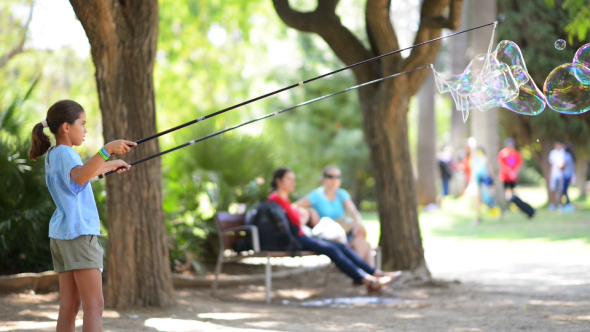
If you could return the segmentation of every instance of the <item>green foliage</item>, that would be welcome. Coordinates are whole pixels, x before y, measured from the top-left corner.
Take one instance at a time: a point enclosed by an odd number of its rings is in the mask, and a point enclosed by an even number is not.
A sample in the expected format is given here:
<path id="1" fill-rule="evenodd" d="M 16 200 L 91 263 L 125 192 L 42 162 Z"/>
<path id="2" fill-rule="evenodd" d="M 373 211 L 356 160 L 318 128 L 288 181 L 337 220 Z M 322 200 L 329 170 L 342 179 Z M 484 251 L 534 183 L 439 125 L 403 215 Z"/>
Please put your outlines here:
<path id="1" fill-rule="evenodd" d="M 23 124 L 22 117 L 19 113 L 21 104 L 27 100 L 39 79 L 35 79 L 24 97 L 17 97 L 5 108 L 0 113 L 0 186 L 4 188 L 0 198 L 0 262 L 0 274 L 14 273 L 25 271 L 35 272 L 49 270 L 52 266 L 49 248 L 48 227 L 50 218 L 55 208 L 50 195 L 45 184 L 44 173 L 44 158 L 40 158 L 35 162 L 28 161 L 28 151 L 30 147 L 30 139 L 22 140 L 18 134 Z"/>
<path id="2" fill-rule="evenodd" d="M 568 34 L 568 39 L 570 43 L 573 43 L 575 37 L 577 37 L 579 42 L 585 42 L 587 34 L 590 29 L 590 0 L 563 0 L 560 8 L 567 10 L 570 19 L 568 24 L 566 25 L 565 30 Z M 545 0 L 548 7 L 555 8 L 555 0 Z"/>

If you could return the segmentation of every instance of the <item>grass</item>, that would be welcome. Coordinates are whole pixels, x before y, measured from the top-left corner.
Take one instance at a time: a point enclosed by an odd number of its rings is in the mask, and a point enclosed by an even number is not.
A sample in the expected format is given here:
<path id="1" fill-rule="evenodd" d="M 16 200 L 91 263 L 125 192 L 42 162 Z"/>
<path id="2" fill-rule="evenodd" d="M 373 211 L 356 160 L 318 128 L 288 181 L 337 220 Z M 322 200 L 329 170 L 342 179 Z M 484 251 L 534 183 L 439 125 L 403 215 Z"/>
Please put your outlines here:
<path id="1" fill-rule="evenodd" d="M 522 212 L 515 210 L 514 206 L 500 218 L 487 217 L 485 210 L 483 221 L 478 225 L 474 225 L 475 211 L 470 200 L 467 196 L 456 199 L 444 199 L 441 209 L 431 212 L 420 212 L 420 226 L 425 242 L 432 238 L 458 238 L 482 240 L 492 239 L 513 241 L 522 240 L 561 241 L 577 240 L 590 245 L 590 209 L 588 209 L 587 202 L 576 202 L 576 211 L 572 213 L 549 212 L 544 208 L 538 208 L 545 205 L 547 197 L 544 188 L 523 188 L 518 192 L 522 199 L 530 203 L 539 210 L 533 219 L 528 219 Z M 362 212 L 363 218 L 366 224 L 369 242 L 373 245 L 377 245 L 379 237 L 379 224 L 377 212 Z M 573 191 L 572 200 L 577 199 L 577 193 Z"/>

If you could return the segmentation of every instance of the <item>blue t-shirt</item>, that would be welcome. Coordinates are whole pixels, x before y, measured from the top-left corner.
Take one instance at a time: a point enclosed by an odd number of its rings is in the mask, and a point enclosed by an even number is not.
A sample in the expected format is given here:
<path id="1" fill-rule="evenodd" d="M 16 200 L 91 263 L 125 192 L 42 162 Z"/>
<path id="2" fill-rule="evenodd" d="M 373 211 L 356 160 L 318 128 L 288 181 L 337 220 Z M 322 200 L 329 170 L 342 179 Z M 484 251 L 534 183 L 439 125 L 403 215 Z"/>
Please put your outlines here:
<path id="1" fill-rule="evenodd" d="M 92 189 L 89 182 L 82 185 L 77 184 L 70 176 L 71 170 L 77 166 L 82 166 L 83 163 L 78 153 L 71 147 L 64 145 L 60 145 L 53 148 L 49 151 L 45 161 L 46 181 L 49 190 L 57 208 L 50 221 L 49 228 L 49 237 L 60 240 L 71 240 L 83 235 L 100 235 L 100 223 L 97 209 Z"/>
<path id="2" fill-rule="evenodd" d="M 317 211 L 320 217 L 326 217 L 330 218 L 334 220 L 342 217 L 345 215 L 344 202 L 350 199 L 350 195 L 346 190 L 342 189 L 337 189 L 335 197 L 333 201 L 331 201 L 326 197 L 324 187 L 319 187 L 308 194 L 307 198 L 311 203 L 312 207 Z"/>

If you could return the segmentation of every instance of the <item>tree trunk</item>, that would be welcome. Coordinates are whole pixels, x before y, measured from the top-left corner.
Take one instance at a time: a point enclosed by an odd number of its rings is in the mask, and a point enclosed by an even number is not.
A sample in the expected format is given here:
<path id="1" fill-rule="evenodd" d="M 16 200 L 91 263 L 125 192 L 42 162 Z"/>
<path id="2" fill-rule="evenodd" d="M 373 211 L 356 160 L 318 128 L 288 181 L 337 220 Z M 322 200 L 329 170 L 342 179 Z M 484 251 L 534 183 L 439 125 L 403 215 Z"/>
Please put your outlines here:
<path id="1" fill-rule="evenodd" d="M 72 5 L 85 30 L 90 42 L 93 61 L 96 68 L 96 79 L 100 105 L 102 112 L 103 133 L 105 142 L 122 138 L 134 140 L 156 133 L 156 126 L 153 75 L 153 69 L 157 43 L 158 27 L 158 5 L 156 0 L 118 1 L 107 1 L 71 0 Z M 157 159 L 133 168 L 130 172 L 120 175 L 115 174 L 107 177 L 107 212 L 109 235 L 107 255 L 107 282 L 105 292 L 105 302 L 107 306 L 121 308 L 132 306 L 167 306 L 174 302 L 162 201 L 161 160 Z M 158 140 L 151 140 L 132 149 L 125 159 L 134 160 L 159 152 Z"/>
<path id="2" fill-rule="evenodd" d="M 433 75 L 429 75 L 418 93 L 419 114 L 418 119 L 417 165 L 418 174 L 417 183 L 417 197 L 418 205 L 427 205 L 436 202 L 437 191 L 436 186 L 436 180 L 439 173 L 437 169 L 436 143 L 437 133 L 434 95 L 435 97 L 435 84 Z"/>
<path id="3" fill-rule="evenodd" d="M 579 189 L 580 195 L 580 199 L 585 201 L 587 194 L 587 190 L 586 185 L 588 180 L 587 176 L 588 166 L 588 158 L 582 158 L 578 156 L 575 167 L 577 186 Z"/>
<path id="4" fill-rule="evenodd" d="M 456 162 L 459 151 L 464 151 L 469 135 L 469 125 L 463 121 L 462 112 L 458 110 L 454 102 L 452 104 L 451 127 L 451 145 Z M 470 59 L 466 56 L 466 51 L 468 47 L 468 34 L 464 33 L 450 38 L 451 60 L 451 69 L 453 75 L 461 74 L 466 68 Z M 461 195 L 468 181 L 463 172 L 455 172 L 451 180 L 450 189 L 451 195 L 456 197 Z M 469 8 L 470 1 L 464 1 L 459 30 L 462 31 L 468 29 L 468 17 L 469 12 L 464 9 Z"/>
<path id="5" fill-rule="evenodd" d="M 424 253 L 418 220 L 417 206 L 414 181 L 409 149 L 407 115 L 409 100 L 404 92 L 404 88 L 407 84 L 407 78 L 400 77 L 393 82 L 386 83 L 382 88 L 386 91 L 390 91 L 393 98 L 380 98 L 376 95 L 374 101 L 370 103 L 368 96 L 361 94 L 361 103 L 373 107 L 363 107 L 365 137 L 370 147 L 372 164 L 375 170 L 376 188 L 379 215 L 381 222 L 381 231 L 380 244 L 384 252 L 383 266 L 387 269 L 415 270 L 425 266 Z M 425 277 L 429 278 L 430 274 L 427 269 Z"/>
<path id="6" fill-rule="evenodd" d="M 494 197 L 498 203 L 505 203 L 503 187 L 496 177 L 499 173 L 499 165 L 497 161 L 497 156 L 500 150 L 500 141 L 499 116 L 500 108 L 494 108 L 482 112 L 478 110 L 474 110 L 470 112 L 472 136 L 476 139 L 478 147 L 482 147 L 485 151 L 491 170 L 492 175 L 495 177 L 494 186 Z M 496 1 L 473 1 L 471 4 L 471 13 L 472 27 L 483 22 L 492 22 L 496 20 Z M 480 29 L 471 32 L 471 52 L 474 55 L 487 52 L 490 43 L 491 33 L 491 29 Z M 495 43 L 492 47 L 492 52 L 495 45 Z"/>

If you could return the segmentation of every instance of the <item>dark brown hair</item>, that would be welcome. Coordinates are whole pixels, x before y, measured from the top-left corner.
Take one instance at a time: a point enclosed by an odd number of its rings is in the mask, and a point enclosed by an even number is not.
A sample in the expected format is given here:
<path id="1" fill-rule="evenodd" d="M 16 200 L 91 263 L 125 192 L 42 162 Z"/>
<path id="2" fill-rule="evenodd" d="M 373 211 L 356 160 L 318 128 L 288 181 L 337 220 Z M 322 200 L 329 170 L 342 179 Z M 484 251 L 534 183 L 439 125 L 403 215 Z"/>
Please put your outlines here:
<path id="1" fill-rule="evenodd" d="M 329 165 L 325 167 L 324 168 L 322 172 L 322 177 L 327 177 L 325 176 L 329 175 L 330 171 L 332 171 L 336 170 L 340 171 L 340 170 L 337 166 L 333 165 Z"/>
<path id="2" fill-rule="evenodd" d="M 47 112 L 46 121 L 50 131 L 55 137 L 58 133 L 59 129 L 63 123 L 67 123 L 73 125 L 84 111 L 81 105 L 71 100 L 61 100 L 52 105 Z M 43 132 L 44 127 L 42 123 L 38 123 L 34 127 L 32 131 L 31 141 L 32 145 L 29 154 L 30 159 L 33 160 L 45 154 L 50 147 L 51 146 L 50 137 Z"/>
<path id="3" fill-rule="evenodd" d="M 281 179 L 288 173 L 294 172 L 293 171 L 293 170 L 287 167 L 281 167 L 277 169 L 276 169 L 273 173 L 271 185 L 271 189 L 275 192 L 278 188 L 276 181 L 276 180 Z"/>

